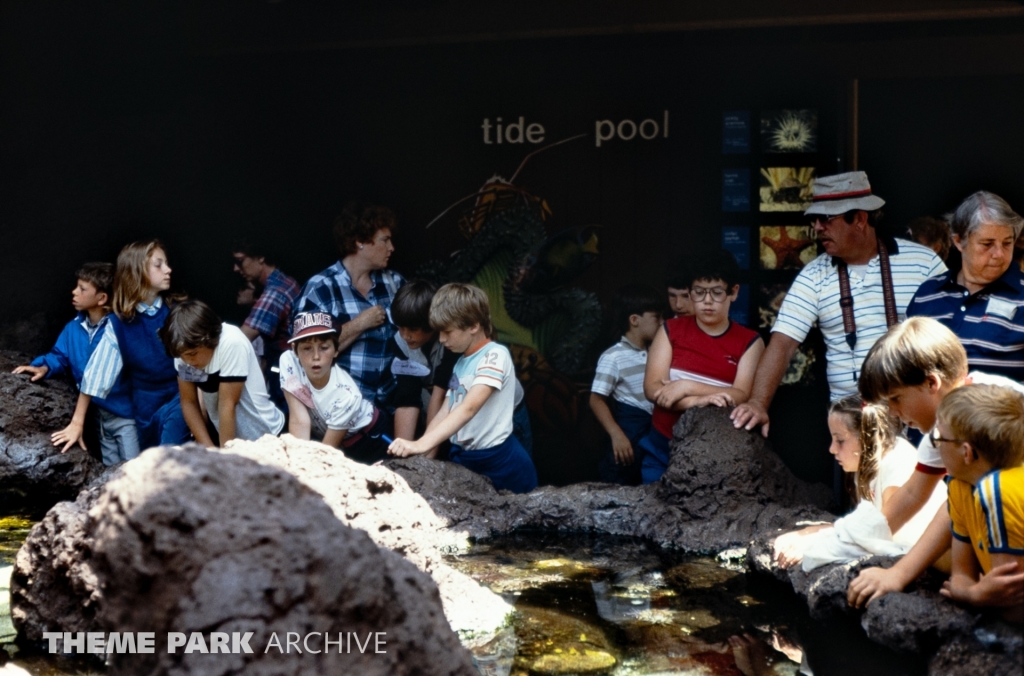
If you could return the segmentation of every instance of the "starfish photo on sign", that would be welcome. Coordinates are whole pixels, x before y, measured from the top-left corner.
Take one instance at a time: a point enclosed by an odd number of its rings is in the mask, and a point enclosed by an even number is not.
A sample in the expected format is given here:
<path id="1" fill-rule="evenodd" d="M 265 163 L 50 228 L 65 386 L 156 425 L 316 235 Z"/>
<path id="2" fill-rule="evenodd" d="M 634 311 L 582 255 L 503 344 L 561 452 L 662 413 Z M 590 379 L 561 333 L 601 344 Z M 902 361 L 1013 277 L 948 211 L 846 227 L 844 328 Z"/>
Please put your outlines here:
<path id="1" fill-rule="evenodd" d="M 816 257 L 817 253 L 814 240 L 810 226 L 760 226 L 760 259 L 762 269 L 799 269 Z"/>

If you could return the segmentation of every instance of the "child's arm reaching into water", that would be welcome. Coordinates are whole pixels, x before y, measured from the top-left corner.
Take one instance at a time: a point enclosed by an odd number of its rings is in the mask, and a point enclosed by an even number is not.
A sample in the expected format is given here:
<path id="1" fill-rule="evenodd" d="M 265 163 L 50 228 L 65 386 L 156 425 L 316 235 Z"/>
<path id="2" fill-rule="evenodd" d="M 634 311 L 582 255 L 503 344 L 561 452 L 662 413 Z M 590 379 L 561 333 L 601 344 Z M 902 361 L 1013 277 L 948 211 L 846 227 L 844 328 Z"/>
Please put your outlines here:
<path id="1" fill-rule="evenodd" d="M 420 439 L 414 442 L 402 439 L 395 439 L 389 447 L 389 453 L 398 457 L 405 457 L 427 453 L 452 436 L 476 415 L 489 398 L 496 390 L 488 385 L 480 384 L 471 387 L 462 402 L 452 410 L 443 406 Z"/>

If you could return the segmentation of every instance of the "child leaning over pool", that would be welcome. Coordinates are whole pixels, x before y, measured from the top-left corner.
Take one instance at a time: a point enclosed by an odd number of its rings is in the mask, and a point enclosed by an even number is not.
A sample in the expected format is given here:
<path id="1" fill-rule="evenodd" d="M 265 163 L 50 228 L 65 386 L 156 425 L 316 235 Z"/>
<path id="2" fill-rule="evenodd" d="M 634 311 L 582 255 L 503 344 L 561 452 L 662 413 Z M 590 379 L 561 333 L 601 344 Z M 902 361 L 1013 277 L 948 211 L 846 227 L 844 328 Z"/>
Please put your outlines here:
<path id="1" fill-rule="evenodd" d="M 492 329 L 488 299 L 483 290 L 471 285 L 454 283 L 443 286 L 434 296 L 430 310 L 430 324 L 439 334 L 439 341 L 452 351 L 462 355 L 456 363 L 444 406 L 431 422 L 423 436 L 415 442 L 399 439 L 390 444 L 389 453 L 401 457 L 427 453 L 447 438 L 451 438 L 451 460 L 491 479 L 496 489 L 507 489 L 517 493 L 529 492 L 537 486 L 536 470 L 529 456 L 512 434 L 515 391 L 515 377 L 512 359 L 507 348 L 491 340 Z"/>
<path id="2" fill-rule="evenodd" d="M 321 312 L 300 312 L 295 316 L 290 343 L 293 350 L 282 353 L 279 364 L 281 388 L 289 407 L 288 432 L 299 438 L 321 440 L 326 445 L 341 449 L 348 458 L 364 464 L 372 464 L 387 457 L 387 442 L 382 438 L 391 431 L 391 418 L 386 411 L 377 408 L 371 401 L 364 399 L 354 379 L 334 362 L 339 350 L 339 337 L 335 320 L 330 314 Z"/>
<path id="3" fill-rule="evenodd" d="M 260 365 L 251 342 L 239 327 L 222 322 L 215 312 L 202 301 L 191 299 L 175 305 L 170 311 L 160 334 L 168 355 L 175 359 L 183 416 L 197 442 L 209 447 L 222 446 L 231 439 L 255 440 L 267 434 L 277 435 L 283 427 L 284 415 L 270 399 Z M 207 418 L 217 431 L 219 443 L 215 445 L 207 427 Z M 204 405 L 200 408 L 200 396 Z"/>
<path id="4" fill-rule="evenodd" d="M 953 391 L 941 401 L 931 439 L 941 456 L 949 477 L 949 513 L 952 526 L 952 574 L 940 592 L 945 596 L 970 605 L 1003 608 L 1005 620 L 1024 622 L 1024 466 L 1024 395 L 1011 389 L 992 385 L 969 385 Z"/>
<path id="5" fill-rule="evenodd" d="M 896 531 L 925 506 L 935 486 L 946 472 L 941 456 L 931 439 L 939 403 L 952 391 L 969 384 L 995 385 L 1024 392 L 1024 385 L 1004 377 L 980 372 L 969 372 L 966 351 L 957 336 L 946 326 L 931 318 L 913 317 L 892 327 L 873 345 L 864 362 L 859 381 L 860 394 L 868 401 L 885 401 L 891 411 L 905 423 L 925 434 L 918 446 L 918 463 L 910 478 L 886 502 L 883 512 L 891 529 Z M 951 548 L 949 510 L 941 508 L 932 515 L 932 522 L 911 550 L 890 568 L 871 567 L 863 569 L 848 585 L 848 600 L 851 606 L 859 607 L 893 591 L 901 591 L 929 567 L 937 564 Z"/>
<path id="6" fill-rule="evenodd" d="M 114 272 L 111 263 L 95 262 L 83 265 L 77 273 L 77 283 L 72 292 L 72 305 L 79 313 L 65 327 L 51 351 L 34 359 L 31 364 L 15 368 L 13 373 L 30 373 L 32 381 L 64 375 L 71 375 L 80 388 L 88 361 L 109 319 L 111 293 Z M 92 398 L 80 393 L 76 408 L 68 427 L 53 434 L 51 438 L 55 446 L 62 445 L 61 452 L 65 452 L 77 442 L 85 449 L 82 432 L 90 400 L 96 407 L 95 411 L 102 462 L 108 466 L 137 457 L 140 450 L 128 384 L 119 377 L 105 398 Z"/>
<path id="7" fill-rule="evenodd" d="M 834 456 L 844 472 L 854 475 L 855 492 L 853 502 L 869 501 L 880 513 L 891 496 L 909 479 L 915 469 L 918 454 L 912 444 L 900 435 L 898 421 L 883 404 L 867 404 L 857 394 L 835 401 L 829 406 L 828 425 L 833 440 L 828 451 Z M 805 554 L 819 544 L 819 540 L 805 536 L 832 528 L 831 524 L 811 526 L 779 536 L 774 543 L 774 551 L 780 567 L 786 568 L 801 562 Z M 908 547 L 916 543 L 945 499 L 945 487 L 939 483 L 934 489 L 928 505 L 891 536 L 894 543 Z"/>

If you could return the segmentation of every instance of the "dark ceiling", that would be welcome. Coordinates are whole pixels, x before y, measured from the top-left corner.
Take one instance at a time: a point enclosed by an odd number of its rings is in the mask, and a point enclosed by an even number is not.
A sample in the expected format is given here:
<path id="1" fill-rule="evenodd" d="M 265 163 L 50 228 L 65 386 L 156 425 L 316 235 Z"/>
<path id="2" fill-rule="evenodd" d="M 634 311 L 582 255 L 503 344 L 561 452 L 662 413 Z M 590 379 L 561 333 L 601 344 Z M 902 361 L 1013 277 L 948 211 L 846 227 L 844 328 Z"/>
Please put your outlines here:
<path id="1" fill-rule="evenodd" d="M 662 0 L 514 0 L 498 3 L 482 3 L 477 0 L 383 0 L 354 7 L 353 3 L 322 3 L 293 0 L 235 0 L 226 2 L 195 2 L 187 10 L 197 49 L 236 51 L 338 49 L 386 46 L 651 33 L 918 22 L 954 22 L 1024 18 L 1024 3 L 1020 0 L 720 0 L 713 2 L 669 2 Z"/>

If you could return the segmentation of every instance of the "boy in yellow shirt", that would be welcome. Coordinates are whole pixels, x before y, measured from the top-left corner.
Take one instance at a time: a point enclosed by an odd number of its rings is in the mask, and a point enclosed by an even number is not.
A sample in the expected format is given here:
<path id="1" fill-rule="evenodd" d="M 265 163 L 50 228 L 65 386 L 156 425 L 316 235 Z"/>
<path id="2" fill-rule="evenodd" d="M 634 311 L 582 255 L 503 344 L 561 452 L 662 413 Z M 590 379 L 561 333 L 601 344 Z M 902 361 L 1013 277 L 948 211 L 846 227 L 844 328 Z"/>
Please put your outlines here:
<path id="1" fill-rule="evenodd" d="M 1024 395 L 1004 387 L 989 385 L 969 385 L 950 392 L 940 404 L 932 439 L 951 478 L 948 483 L 949 512 L 952 525 L 952 573 L 941 592 L 946 597 L 975 606 L 1001 607 L 1006 620 L 1024 622 L 1024 466 Z"/>

